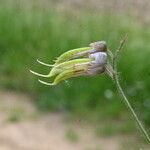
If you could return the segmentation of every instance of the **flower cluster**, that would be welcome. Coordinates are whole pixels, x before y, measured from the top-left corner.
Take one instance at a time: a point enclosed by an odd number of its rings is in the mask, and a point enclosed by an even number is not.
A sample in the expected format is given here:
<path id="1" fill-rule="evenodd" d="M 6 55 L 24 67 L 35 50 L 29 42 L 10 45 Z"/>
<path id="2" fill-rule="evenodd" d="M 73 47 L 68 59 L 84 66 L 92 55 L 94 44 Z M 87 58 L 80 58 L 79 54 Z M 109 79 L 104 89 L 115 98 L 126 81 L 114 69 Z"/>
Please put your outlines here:
<path id="1" fill-rule="evenodd" d="M 31 70 L 29 71 L 32 73 L 38 76 L 42 77 L 49 78 L 54 76 L 55 78 L 53 82 L 52 83 L 48 83 L 44 81 L 40 80 L 38 81 L 40 82 L 47 85 L 55 85 L 62 81 L 72 77 L 83 76 L 90 76 L 98 74 L 105 72 L 112 78 L 116 85 L 119 92 L 123 98 L 123 99 L 125 103 L 142 132 L 145 137 L 150 144 L 150 138 L 147 132 L 140 121 L 131 105 L 126 96 L 121 86 L 120 85 L 118 78 L 117 64 L 117 60 L 121 50 L 127 38 L 127 34 L 122 41 L 120 43 L 119 47 L 114 54 L 109 50 L 107 48 L 106 42 L 104 41 L 95 42 L 90 44 L 90 47 L 85 47 L 72 50 L 66 52 L 59 56 L 53 65 L 47 64 L 44 63 L 38 60 L 37 61 L 41 64 L 52 68 L 49 74 L 47 75 L 40 74 Z M 110 59 L 111 60 L 108 60 L 107 55 L 108 53 Z"/>
<path id="2" fill-rule="evenodd" d="M 72 77 L 83 76 L 90 76 L 103 73 L 106 69 L 107 59 L 107 46 L 105 41 L 99 41 L 97 42 L 91 43 L 89 47 L 86 47 L 74 49 L 66 52 L 61 55 L 56 59 L 54 64 L 52 65 L 44 63 L 38 60 L 37 61 L 41 64 L 46 66 L 51 67 L 50 73 L 46 75 L 40 74 L 31 70 L 29 71 L 32 73 L 38 76 L 42 77 L 49 78 L 54 76 L 55 78 L 53 82 L 52 83 L 48 83 L 42 80 L 39 80 L 39 83 L 40 82 L 47 85 L 55 85 L 62 81 Z"/>

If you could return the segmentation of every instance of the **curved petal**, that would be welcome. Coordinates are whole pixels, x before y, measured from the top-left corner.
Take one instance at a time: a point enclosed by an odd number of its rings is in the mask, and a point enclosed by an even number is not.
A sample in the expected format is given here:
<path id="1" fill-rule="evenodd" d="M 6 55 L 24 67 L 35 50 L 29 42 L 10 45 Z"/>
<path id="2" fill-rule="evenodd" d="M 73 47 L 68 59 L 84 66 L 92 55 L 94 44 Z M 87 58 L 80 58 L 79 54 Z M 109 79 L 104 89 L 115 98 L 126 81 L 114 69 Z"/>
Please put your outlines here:
<path id="1" fill-rule="evenodd" d="M 41 61 L 37 59 L 37 62 L 45 66 L 52 67 L 55 65 L 48 64 Z"/>
<path id="2" fill-rule="evenodd" d="M 38 73 L 34 71 L 30 70 L 31 73 L 37 76 L 49 78 L 47 77 L 50 77 L 50 74 L 45 75 L 43 74 Z"/>
<path id="3" fill-rule="evenodd" d="M 55 64 L 58 64 L 71 59 L 76 58 L 81 56 L 80 53 L 83 52 L 91 50 L 91 47 L 82 47 L 84 48 L 79 48 L 68 51 L 59 56 L 55 62 Z M 82 57 L 84 55 L 83 53 Z"/>

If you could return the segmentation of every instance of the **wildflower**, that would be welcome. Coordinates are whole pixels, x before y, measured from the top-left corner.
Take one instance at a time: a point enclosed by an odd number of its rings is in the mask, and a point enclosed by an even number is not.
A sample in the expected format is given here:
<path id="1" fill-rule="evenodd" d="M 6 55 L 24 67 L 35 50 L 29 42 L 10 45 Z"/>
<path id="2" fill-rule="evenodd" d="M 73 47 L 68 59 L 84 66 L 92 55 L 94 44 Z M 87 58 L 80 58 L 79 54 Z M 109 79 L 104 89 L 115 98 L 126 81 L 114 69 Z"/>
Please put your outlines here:
<path id="1" fill-rule="evenodd" d="M 52 68 L 48 75 L 46 75 L 40 74 L 31 70 L 29 71 L 32 73 L 38 76 L 49 78 L 53 76 L 56 76 L 53 82 L 54 83 L 48 83 L 44 81 L 40 80 L 38 81 L 40 82 L 47 85 L 55 85 L 62 81 L 72 77 L 83 76 L 90 76 L 103 73 L 103 72 L 107 72 L 107 73 L 113 80 L 119 92 L 122 97 L 125 104 L 132 115 L 134 120 L 135 120 L 143 134 L 149 143 L 150 143 L 150 138 L 147 132 L 137 116 L 135 112 L 127 98 L 120 84 L 118 77 L 117 64 L 117 60 L 121 50 L 127 38 L 127 34 L 122 41 L 120 43 L 119 47 L 113 55 L 110 50 L 107 49 L 106 41 L 102 41 L 91 43 L 89 47 L 78 48 L 73 50 L 68 51 L 64 53 L 58 57 L 53 65 L 47 64 L 42 62 L 38 60 L 37 61 L 41 64 Z M 108 54 L 110 56 L 110 60 L 106 59 Z"/>
<path id="2" fill-rule="evenodd" d="M 105 41 L 99 41 L 90 44 L 90 47 L 86 47 L 74 49 L 66 52 L 61 55 L 56 59 L 54 64 L 52 65 L 44 63 L 38 60 L 37 61 L 41 64 L 47 66 L 52 67 L 49 73 L 49 74 L 46 75 L 35 72 L 31 70 L 29 71 L 32 73 L 38 76 L 48 78 L 55 76 L 56 76 L 53 82 L 54 83 L 49 83 L 42 80 L 39 80 L 39 83 L 40 82 L 47 85 L 56 85 L 60 82 L 67 79 L 72 77 L 83 76 L 90 76 L 103 73 L 105 70 L 109 70 L 106 64 L 107 64 L 107 46 Z"/>

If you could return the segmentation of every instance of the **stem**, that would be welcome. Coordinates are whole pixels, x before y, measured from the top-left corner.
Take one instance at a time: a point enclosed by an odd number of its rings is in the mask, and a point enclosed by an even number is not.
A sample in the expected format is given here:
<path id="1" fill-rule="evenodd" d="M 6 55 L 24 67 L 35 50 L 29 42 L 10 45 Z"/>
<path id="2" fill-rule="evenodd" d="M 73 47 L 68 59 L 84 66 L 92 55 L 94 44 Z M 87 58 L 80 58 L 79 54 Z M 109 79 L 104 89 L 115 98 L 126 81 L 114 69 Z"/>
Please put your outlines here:
<path id="1" fill-rule="evenodd" d="M 123 39 L 122 39 L 118 48 L 115 53 L 112 57 L 113 57 L 112 60 L 112 64 L 113 70 L 114 70 L 118 68 L 116 67 L 117 65 L 117 61 L 120 53 L 127 39 L 127 34 L 126 34 Z M 116 70 L 116 71 L 117 71 L 118 70 Z"/>
<path id="2" fill-rule="evenodd" d="M 126 105 L 128 109 L 132 115 L 133 119 L 135 120 L 139 127 L 141 131 L 149 143 L 150 143 L 150 138 L 147 132 L 144 128 L 144 127 L 137 116 L 133 108 L 127 98 L 120 84 L 118 77 L 117 62 L 118 57 L 120 53 L 127 38 L 127 34 L 121 42 L 120 41 L 120 45 L 119 47 L 116 51 L 114 57 L 113 55 L 113 60 L 112 67 L 114 71 L 113 72 L 113 79 L 115 82 L 117 88 L 120 94 L 123 98 L 123 101 Z"/>
<path id="3" fill-rule="evenodd" d="M 144 128 L 144 127 L 138 118 L 133 108 L 127 98 L 121 86 L 120 85 L 118 78 L 118 75 L 116 74 L 115 73 L 114 78 L 115 82 L 118 90 L 122 97 L 123 97 L 124 101 L 124 102 L 132 115 L 134 120 L 136 121 L 140 129 L 145 137 L 150 144 L 150 138 L 148 134 Z"/>

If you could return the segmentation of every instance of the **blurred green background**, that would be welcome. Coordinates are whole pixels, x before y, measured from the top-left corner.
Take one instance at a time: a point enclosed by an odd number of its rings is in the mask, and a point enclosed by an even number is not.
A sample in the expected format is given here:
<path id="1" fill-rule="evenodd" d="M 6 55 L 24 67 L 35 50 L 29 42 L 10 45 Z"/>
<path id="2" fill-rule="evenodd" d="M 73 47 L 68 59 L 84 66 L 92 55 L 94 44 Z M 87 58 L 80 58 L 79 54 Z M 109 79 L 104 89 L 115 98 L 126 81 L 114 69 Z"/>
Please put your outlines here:
<path id="1" fill-rule="evenodd" d="M 130 130 L 134 130 L 135 126 L 126 108 L 122 102 L 120 97 L 111 79 L 104 74 L 99 76 L 91 77 L 81 77 L 68 80 L 68 83 L 62 83 L 54 87 L 48 87 L 38 83 L 37 78 L 30 73 L 29 70 L 30 69 L 47 74 L 49 68 L 39 65 L 36 61 L 37 58 L 48 63 L 53 63 L 53 60 L 62 53 L 68 50 L 80 47 L 88 46 L 92 42 L 102 40 L 107 41 L 108 46 L 113 52 L 117 48 L 121 39 L 127 32 L 128 38 L 119 61 L 120 81 L 127 95 L 135 110 L 148 129 L 150 129 L 150 43 L 150 23 L 146 17 L 147 12 L 144 12 L 144 8 L 134 8 L 134 4 L 130 5 L 130 0 L 124 9 L 120 8 L 113 2 L 111 6 L 107 5 L 97 5 L 92 2 L 88 4 L 84 0 L 81 4 L 78 0 L 75 4 L 75 1 L 71 6 L 71 2 L 65 5 L 65 1 L 50 1 L 46 0 L 42 1 L 28 0 L 0 0 L 0 88 L 24 92 L 27 93 L 33 97 L 35 105 L 42 111 L 51 111 L 70 112 L 71 115 L 89 120 L 90 122 L 106 120 L 111 120 L 116 121 L 114 127 L 117 121 L 122 121 L 121 128 L 121 132 Z M 111 127 L 107 131 L 111 133 Z"/>

